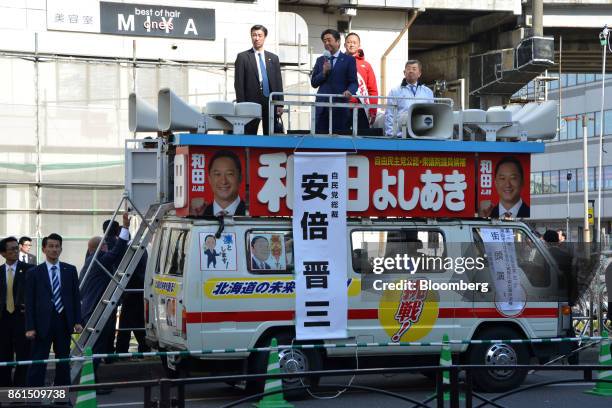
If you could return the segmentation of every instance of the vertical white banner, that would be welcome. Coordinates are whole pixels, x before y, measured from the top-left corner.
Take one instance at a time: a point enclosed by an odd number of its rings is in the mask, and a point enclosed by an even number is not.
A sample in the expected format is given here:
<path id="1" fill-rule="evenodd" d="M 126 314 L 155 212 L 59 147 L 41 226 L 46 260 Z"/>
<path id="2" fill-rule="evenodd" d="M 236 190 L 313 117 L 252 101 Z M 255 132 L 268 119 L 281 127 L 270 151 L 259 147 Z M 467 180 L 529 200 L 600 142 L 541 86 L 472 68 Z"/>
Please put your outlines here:
<path id="1" fill-rule="evenodd" d="M 294 178 L 293 230 L 296 290 L 296 339 L 301 340 L 328 339 L 347 338 L 348 297 L 347 288 L 347 241 L 346 218 L 347 186 L 347 166 L 346 153 L 336 153 L 315 152 L 311 153 L 295 153 Z"/>
<path id="2" fill-rule="evenodd" d="M 502 313 L 508 315 L 515 315 L 519 313 L 524 309 L 526 302 L 526 294 L 520 283 L 519 268 L 516 257 L 516 251 L 514 239 L 514 233 L 512 229 L 506 228 L 495 229 L 489 228 L 482 228 L 480 231 L 484 243 L 490 271 L 491 277 L 494 283 L 495 291 L 495 300 L 496 308 Z"/>

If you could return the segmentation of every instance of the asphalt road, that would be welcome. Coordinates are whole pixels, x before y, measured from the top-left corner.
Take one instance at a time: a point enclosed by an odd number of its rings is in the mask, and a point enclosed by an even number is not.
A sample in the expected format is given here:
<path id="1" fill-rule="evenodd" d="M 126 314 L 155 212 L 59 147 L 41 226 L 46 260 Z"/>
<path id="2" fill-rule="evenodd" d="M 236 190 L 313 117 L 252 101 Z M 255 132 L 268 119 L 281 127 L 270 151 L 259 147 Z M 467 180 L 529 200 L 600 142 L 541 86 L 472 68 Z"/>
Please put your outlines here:
<path id="1" fill-rule="evenodd" d="M 503 406 L 526 408 L 530 407 L 573 408 L 577 407 L 600 408 L 610 408 L 612 399 L 585 394 L 584 391 L 594 388 L 592 383 L 550 385 L 527 391 L 506 398 L 498 402 Z M 329 392 L 321 392 L 314 398 L 291 402 L 297 407 L 337 407 L 364 408 L 410 406 L 401 400 L 360 390 L 348 390 L 339 395 Z M 435 393 L 435 384 L 420 374 L 398 374 L 386 376 L 380 375 L 357 376 L 351 384 L 379 388 L 421 401 Z M 246 396 L 243 391 L 225 384 L 190 385 L 186 390 L 186 407 L 219 407 Z M 153 361 L 125 362 L 101 366 L 98 382 L 160 378 L 162 374 L 160 363 Z M 115 390 L 111 394 L 98 396 L 98 407 L 143 407 L 143 390 L 132 390 Z M 547 381 L 565 380 L 573 378 L 581 379 L 581 373 L 541 371 L 529 374 L 523 387 Z M 349 376 L 323 379 L 321 384 L 347 384 L 352 380 Z M 596 358 L 596 350 L 592 350 L 580 359 L 585 363 L 593 363 Z M 240 405 L 242 407 L 251 407 L 253 402 Z M 488 398 L 492 398 L 496 394 L 483 394 Z M 435 402 L 431 402 L 429 406 L 435 406 Z M 476 399 L 474 406 L 478 405 Z"/>

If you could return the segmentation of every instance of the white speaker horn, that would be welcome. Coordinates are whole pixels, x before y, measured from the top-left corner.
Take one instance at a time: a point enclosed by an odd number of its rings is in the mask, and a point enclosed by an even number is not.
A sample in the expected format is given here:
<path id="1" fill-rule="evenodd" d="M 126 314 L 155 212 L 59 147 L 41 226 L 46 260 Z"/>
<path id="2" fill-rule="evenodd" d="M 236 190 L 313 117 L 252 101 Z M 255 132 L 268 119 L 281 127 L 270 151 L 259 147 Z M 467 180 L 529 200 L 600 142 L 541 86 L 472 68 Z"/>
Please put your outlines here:
<path id="1" fill-rule="evenodd" d="M 406 118 L 410 118 L 404 123 L 400 123 L 400 128 L 406 125 L 406 136 L 417 139 L 448 139 L 452 137 L 454 121 L 452 109 L 450 105 L 439 103 L 414 103 L 408 107 Z"/>
<path id="2" fill-rule="evenodd" d="M 129 131 L 132 132 L 155 132 L 159 131 L 158 122 L 158 114 L 156 109 L 151 105 L 138 96 L 134 93 L 130 93 L 128 103 Z"/>
<path id="3" fill-rule="evenodd" d="M 519 116 L 514 114 L 513 119 L 516 123 L 512 126 L 501 130 L 497 133 L 498 138 L 513 138 L 531 140 L 545 140 L 552 139 L 556 136 L 557 128 L 557 106 L 556 101 L 546 101 L 542 103 L 535 103 L 525 112 Z M 527 109 L 527 104 L 519 113 Z"/>
<path id="4" fill-rule="evenodd" d="M 168 88 L 162 88 L 158 94 L 158 125 L 161 131 L 189 131 L 196 130 L 204 133 L 206 129 L 206 119 L 199 109 L 188 104 L 184 101 Z"/>

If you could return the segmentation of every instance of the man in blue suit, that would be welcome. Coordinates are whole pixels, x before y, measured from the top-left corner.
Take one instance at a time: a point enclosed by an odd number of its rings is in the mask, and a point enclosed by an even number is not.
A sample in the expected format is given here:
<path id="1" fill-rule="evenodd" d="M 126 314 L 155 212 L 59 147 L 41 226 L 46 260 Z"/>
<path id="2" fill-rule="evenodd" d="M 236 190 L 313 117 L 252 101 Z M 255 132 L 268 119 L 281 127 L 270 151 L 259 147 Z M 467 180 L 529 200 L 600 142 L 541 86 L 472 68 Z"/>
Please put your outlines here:
<path id="1" fill-rule="evenodd" d="M 42 250 L 46 258 L 45 262 L 29 270 L 26 274 L 25 297 L 26 313 L 25 322 L 26 337 L 32 341 L 32 360 L 48 359 L 51 346 L 53 343 L 56 358 L 68 358 L 70 351 L 70 339 L 73 332 L 80 333 L 82 329 L 81 307 L 77 271 L 75 266 L 58 261 L 62 250 L 62 236 L 53 233 L 43 239 L 42 244 Z M 35 364 L 30 366 L 28 373 L 28 386 L 44 386 L 46 364 Z M 70 385 L 70 368 L 68 363 L 58 363 L 56 367 L 54 385 Z"/>
<path id="2" fill-rule="evenodd" d="M 348 98 L 357 93 L 358 87 L 356 64 L 354 57 L 340 52 L 340 34 L 337 30 L 327 29 L 320 35 L 325 49 L 329 52 L 330 56 L 322 56 L 317 59 L 311 78 L 311 86 L 318 89 L 317 94 L 342 94 L 346 97 L 333 98 L 333 102 L 339 102 L 344 103 L 348 102 Z M 332 133 L 339 133 L 348 132 L 348 127 L 351 111 L 347 108 L 332 108 Z M 316 107 L 316 133 L 328 134 L 329 124 L 329 107 Z M 329 98 L 322 97 L 317 97 L 317 101 L 329 102 Z"/>

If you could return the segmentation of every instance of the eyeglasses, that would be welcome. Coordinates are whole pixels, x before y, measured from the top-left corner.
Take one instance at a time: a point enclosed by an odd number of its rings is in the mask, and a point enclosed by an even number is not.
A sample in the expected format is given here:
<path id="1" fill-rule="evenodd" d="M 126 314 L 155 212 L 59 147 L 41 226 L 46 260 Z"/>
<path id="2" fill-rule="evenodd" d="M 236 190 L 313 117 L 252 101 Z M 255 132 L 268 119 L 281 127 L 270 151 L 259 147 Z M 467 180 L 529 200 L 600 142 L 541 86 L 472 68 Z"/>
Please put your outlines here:
<path id="1" fill-rule="evenodd" d="M 25 243 L 23 244 L 22 245 L 22 246 L 26 247 L 30 247 L 33 245 L 30 243 Z"/>

